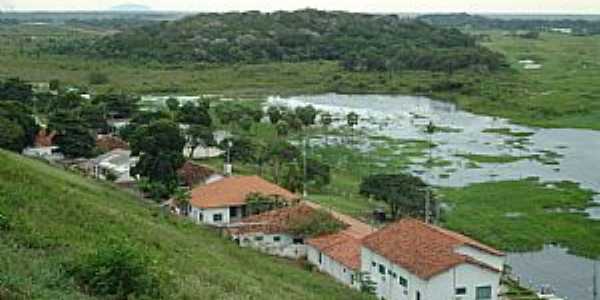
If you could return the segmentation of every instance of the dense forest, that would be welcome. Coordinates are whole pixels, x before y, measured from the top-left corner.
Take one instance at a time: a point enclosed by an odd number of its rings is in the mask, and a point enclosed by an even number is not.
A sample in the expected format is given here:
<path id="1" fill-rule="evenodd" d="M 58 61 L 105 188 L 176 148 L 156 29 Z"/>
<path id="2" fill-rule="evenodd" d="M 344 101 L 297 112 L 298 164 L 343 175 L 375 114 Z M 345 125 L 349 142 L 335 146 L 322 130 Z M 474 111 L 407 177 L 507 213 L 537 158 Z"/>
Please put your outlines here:
<path id="1" fill-rule="evenodd" d="M 424 15 L 417 18 L 419 20 L 435 26 L 450 27 L 469 27 L 480 30 L 491 30 L 496 29 L 516 31 L 518 30 L 541 31 L 547 31 L 553 28 L 570 28 L 574 34 L 581 35 L 591 35 L 600 34 L 600 21 L 594 21 L 578 19 L 501 19 L 461 13 L 462 14 L 438 14 Z"/>
<path id="2" fill-rule="evenodd" d="M 253 12 L 216 14 L 209 13 L 192 16 L 176 21 L 156 23 L 128 29 L 117 34 L 93 40 L 69 41 L 53 45 L 50 50 L 62 54 L 75 53 L 105 58 L 124 58 L 143 62 L 156 61 L 170 63 L 190 62 L 212 64 L 283 62 L 293 62 L 317 60 L 337 60 L 346 69 L 354 71 L 376 71 L 427 70 L 452 72 L 459 69 L 472 68 L 480 70 L 495 70 L 504 66 L 504 57 L 478 45 L 474 38 L 455 29 L 439 28 L 414 19 L 403 19 L 395 15 L 375 15 L 340 12 L 327 12 L 315 10 L 300 11 L 267 13 Z"/>

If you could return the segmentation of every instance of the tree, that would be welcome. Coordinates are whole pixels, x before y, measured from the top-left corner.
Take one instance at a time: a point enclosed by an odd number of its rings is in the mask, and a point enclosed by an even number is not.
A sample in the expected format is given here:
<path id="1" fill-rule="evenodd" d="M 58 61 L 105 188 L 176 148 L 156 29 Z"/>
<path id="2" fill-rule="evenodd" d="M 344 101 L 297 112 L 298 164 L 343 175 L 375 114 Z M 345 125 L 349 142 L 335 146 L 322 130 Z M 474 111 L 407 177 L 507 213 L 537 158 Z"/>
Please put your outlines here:
<path id="1" fill-rule="evenodd" d="M 280 120 L 281 120 L 283 115 L 282 114 L 281 108 L 277 106 L 270 106 L 267 110 L 267 114 L 272 125 L 273 124 L 278 124 Z"/>
<path id="2" fill-rule="evenodd" d="M 354 136 L 354 127 L 358 124 L 359 116 L 358 114 L 354 112 L 349 112 L 351 113 L 347 114 L 347 124 L 351 129 Z"/>
<path id="3" fill-rule="evenodd" d="M 273 196 L 264 195 L 259 193 L 251 193 L 246 198 L 246 203 L 248 208 L 248 212 L 250 215 L 263 213 L 274 209 L 281 208 L 285 206 L 287 202 L 279 197 Z"/>
<path id="4" fill-rule="evenodd" d="M 21 126 L 10 120 L 0 116 L 0 148 L 18 152 L 22 151 L 24 147 L 23 143 L 25 139 L 25 133 Z"/>
<path id="5" fill-rule="evenodd" d="M 276 131 L 278 136 L 283 137 L 288 135 L 289 133 L 289 125 L 287 122 L 283 121 L 279 121 L 276 125 Z"/>
<path id="6" fill-rule="evenodd" d="M 0 83 L 0 100 L 8 100 L 15 101 L 26 104 L 30 104 L 33 97 L 33 93 L 32 86 L 23 81 L 18 78 L 10 78 L 5 81 Z"/>
<path id="7" fill-rule="evenodd" d="M 214 138 L 213 129 L 209 127 L 202 125 L 191 125 L 187 130 L 186 134 L 187 140 L 187 146 L 191 148 L 189 156 L 191 159 L 193 156 L 194 149 L 201 145 L 205 147 L 214 146 L 216 143 Z"/>
<path id="8" fill-rule="evenodd" d="M 238 137 L 234 138 L 229 138 L 222 140 L 218 147 L 224 151 L 229 151 L 229 155 L 232 161 L 238 161 L 246 163 L 252 163 L 257 162 L 258 158 L 258 146 L 252 139 L 245 137 Z M 232 144 L 230 149 L 229 144 Z"/>
<path id="9" fill-rule="evenodd" d="M 318 112 L 317 111 L 312 105 L 307 105 L 309 106 L 300 107 L 296 107 L 295 111 L 297 118 L 301 121 L 304 126 L 308 126 L 316 124 L 315 123 Z"/>
<path id="10" fill-rule="evenodd" d="M 202 125 L 208 127 L 212 126 L 212 120 L 210 115 L 209 108 L 207 105 L 196 104 L 192 102 L 187 102 L 178 110 L 177 117 L 177 121 L 186 124 L 190 124 Z"/>
<path id="11" fill-rule="evenodd" d="M 274 178 L 277 183 L 281 182 L 280 181 L 280 174 L 281 168 L 283 164 L 288 164 L 297 161 L 300 156 L 300 152 L 298 148 L 288 142 L 284 140 L 272 140 L 266 148 L 266 151 L 263 155 L 263 161 L 269 162 L 273 165 L 274 169 Z"/>
<path id="12" fill-rule="evenodd" d="M 165 103 L 169 111 L 174 112 L 176 112 L 179 108 L 180 103 L 179 102 L 176 98 L 170 97 L 165 101 Z"/>
<path id="13" fill-rule="evenodd" d="M 146 177 L 152 182 L 163 184 L 171 192 L 177 185 L 177 170 L 183 165 L 184 161 L 182 152 L 186 142 L 177 124 L 171 121 L 162 119 L 137 128 L 130 141 L 132 155 L 139 155 L 139 161 L 132 170 L 132 174 Z"/>
<path id="14" fill-rule="evenodd" d="M 110 117 L 115 118 L 128 118 L 132 117 L 137 110 L 137 104 L 140 100 L 139 97 L 132 96 L 124 94 L 116 94 L 111 93 L 107 94 L 102 94 L 97 96 L 92 99 L 92 103 L 97 105 L 101 104 L 105 105 L 106 112 Z"/>
<path id="15" fill-rule="evenodd" d="M 360 194 L 371 197 L 384 202 L 388 204 L 393 219 L 397 219 L 402 216 L 407 216 L 424 218 L 426 213 L 426 203 L 428 195 L 428 186 L 418 177 L 408 174 L 396 174 L 392 175 L 378 174 L 364 178 L 361 183 L 360 188 Z M 430 203 L 434 203 L 433 198 Z"/>
<path id="16" fill-rule="evenodd" d="M 174 203 L 179 209 L 181 215 L 186 216 L 188 215 L 189 207 L 189 202 L 191 198 L 191 195 L 189 190 L 181 187 L 176 189 L 173 197 Z"/>
<path id="17" fill-rule="evenodd" d="M 26 147 L 32 145 L 39 128 L 29 109 L 23 104 L 19 102 L 9 101 L 0 101 L 0 117 L 14 125 L 9 125 L 5 128 L 6 140 L 3 142 L 13 146 L 6 146 L 10 149 L 19 152 Z M 18 136 L 18 140 L 13 140 Z"/>
<path id="18" fill-rule="evenodd" d="M 247 132 L 252 128 L 253 123 L 254 123 L 252 118 L 248 116 L 243 116 L 241 120 L 238 122 L 241 129 Z"/>
<path id="19" fill-rule="evenodd" d="M 59 91 L 60 87 L 60 81 L 57 79 L 53 79 L 49 81 L 49 89 L 52 91 Z"/>
<path id="20" fill-rule="evenodd" d="M 108 132 L 109 128 L 105 111 L 105 105 L 100 105 L 86 104 L 81 107 L 80 110 L 82 120 L 89 128 L 93 129 L 97 132 L 104 133 Z"/>
<path id="21" fill-rule="evenodd" d="M 330 113 L 326 112 L 320 115 L 320 122 L 325 130 L 327 131 L 328 127 L 332 124 L 333 120 L 332 116 Z M 325 140 L 326 146 L 328 143 L 328 136 L 329 135 L 325 134 Z"/>
<path id="22" fill-rule="evenodd" d="M 306 180 L 313 186 L 317 188 L 321 188 L 331 183 L 331 169 L 329 165 L 325 163 L 315 159 L 307 159 L 306 173 L 307 177 Z"/>

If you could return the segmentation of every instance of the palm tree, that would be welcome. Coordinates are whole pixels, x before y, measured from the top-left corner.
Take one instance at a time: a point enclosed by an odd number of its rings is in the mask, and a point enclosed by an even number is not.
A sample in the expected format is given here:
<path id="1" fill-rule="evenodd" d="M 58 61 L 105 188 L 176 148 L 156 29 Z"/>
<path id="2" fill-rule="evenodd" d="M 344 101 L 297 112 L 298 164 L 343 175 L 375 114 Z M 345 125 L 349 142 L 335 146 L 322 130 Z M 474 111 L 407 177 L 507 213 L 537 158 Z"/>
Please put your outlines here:
<path id="1" fill-rule="evenodd" d="M 191 198 L 191 196 L 189 190 L 185 188 L 178 188 L 175 192 L 173 198 L 175 206 L 180 209 L 180 215 L 187 216 L 187 215 L 189 211 L 189 202 Z"/>

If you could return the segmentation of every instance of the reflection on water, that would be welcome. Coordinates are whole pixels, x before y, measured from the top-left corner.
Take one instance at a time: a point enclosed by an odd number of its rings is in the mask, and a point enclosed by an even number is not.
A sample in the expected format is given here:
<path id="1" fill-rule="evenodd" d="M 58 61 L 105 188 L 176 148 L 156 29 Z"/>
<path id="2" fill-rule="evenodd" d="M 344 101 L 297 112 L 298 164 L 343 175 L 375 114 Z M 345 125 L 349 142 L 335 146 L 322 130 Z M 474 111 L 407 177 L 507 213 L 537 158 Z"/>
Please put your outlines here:
<path id="1" fill-rule="evenodd" d="M 509 264 L 512 268 L 514 274 L 518 274 L 522 285 L 536 289 L 543 285 L 551 285 L 555 290 L 557 295 L 573 300 L 593 300 L 593 272 L 594 264 L 593 260 L 588 259 L 568 254 L 566 250 L 555 246 L 546 246 L 542 251 L 525 253 L 513 253 L 508 255 L 507 259 Z"/>
<path id="2" fill-rule="evenodd" d="M 453 104 L 429 99 L 424 97 L 365 95 L 347 95 L 327 94 L 314 96 L 301 96 L 288 98 L 270 97 L 268 103 L 293 107 L 311 104 L 320 110 L 330 111 L 339 121 L 340 125 L 345 123 L 345 115 L 353 110 L 361 116 L 359 127 L 375 135 L 382 135 L 402 139 L 417 139 L 426 140 L 430 138 L 439 146 L 433 149 L 434 158 L 452 161 L 453 165 L 449 167 L 437 167 L 430 170 L 416 164 L 411 169 L 431 183 L 443 186 L 462 186 L 484 181 L 519 179 L 530 177 L 539 177 L 544 181 L 568 180 L 580 183 L 584 187 L 600 192 L 600 172 L 596 169 L 600 164 L 600 131 L 573 129 L 541 129 L 515 125 L 504 119 L 472 114 L 458 109 Z M 469 168 L 468 160 L 456 155 L 469 153 L 496 156 L 546 157 L 550 155 L 549 160 L 524 159 L 512 163 L 494 164 L 479 164 L 479 168 Z M 529 132 L 533 134 L 528 137 L 519 137 L 483 131 L 505 127 L 513 132 Z M 437 127 L 448 128 L 450 132 L 441 131 L 429 136 L 424 133 L 424 128 L 431 120 Z"/>

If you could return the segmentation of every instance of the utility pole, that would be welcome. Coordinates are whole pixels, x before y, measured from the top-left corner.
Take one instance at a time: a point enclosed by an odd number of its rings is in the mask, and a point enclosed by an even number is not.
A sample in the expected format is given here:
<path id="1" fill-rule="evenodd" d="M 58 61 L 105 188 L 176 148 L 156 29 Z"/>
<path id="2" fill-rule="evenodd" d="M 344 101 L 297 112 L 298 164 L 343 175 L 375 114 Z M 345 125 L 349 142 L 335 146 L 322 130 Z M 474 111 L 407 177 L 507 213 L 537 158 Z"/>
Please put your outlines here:
<path id="1" fill-rule="evenodd" d="M 594 267 L 593 274 L 593 300 L 598 300 L 598 283 L 597 264 L 598 260 L 594 260 L 593 269 Z"/>
<path id="2" fill-rule="evenodd" d="M 305 198 L 308 196 L 307 191 L 307 142 L 306 135 L 304 135 L 303 146 L 303 197 Z"/>

